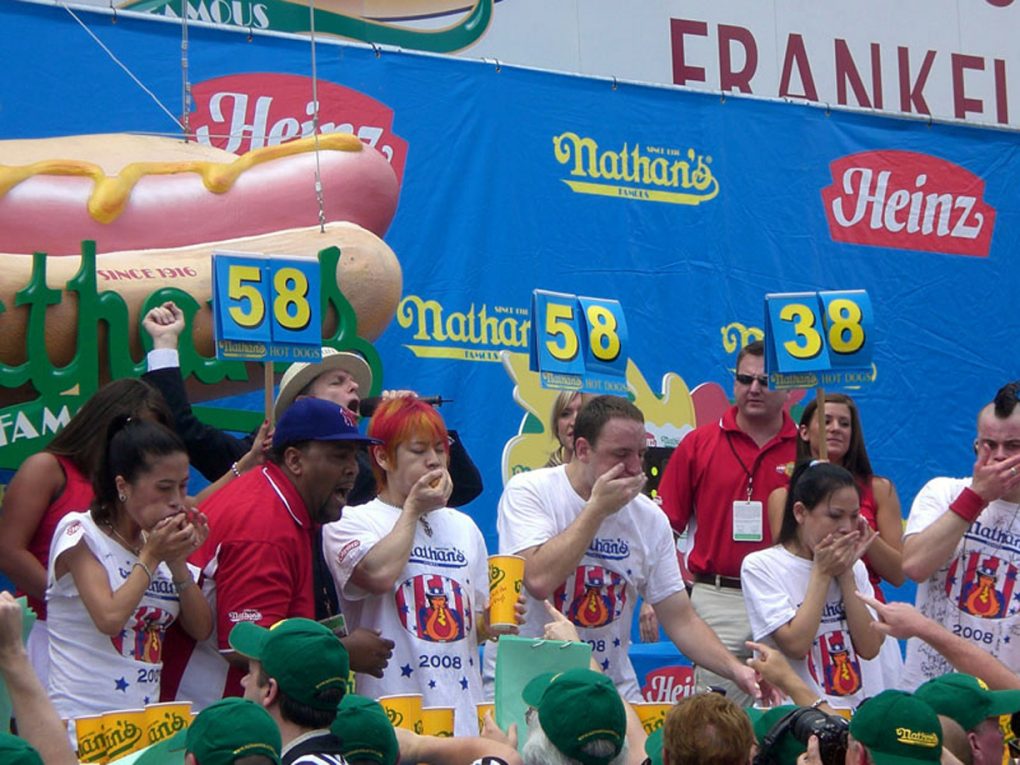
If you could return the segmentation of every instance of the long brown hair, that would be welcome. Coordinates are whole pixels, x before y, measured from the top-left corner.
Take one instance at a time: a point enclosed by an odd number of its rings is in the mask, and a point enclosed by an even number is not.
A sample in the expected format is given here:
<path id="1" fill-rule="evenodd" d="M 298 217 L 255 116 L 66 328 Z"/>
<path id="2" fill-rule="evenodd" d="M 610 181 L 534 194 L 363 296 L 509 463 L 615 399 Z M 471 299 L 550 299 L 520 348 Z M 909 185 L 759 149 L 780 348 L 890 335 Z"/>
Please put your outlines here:
<path id="1" fill-rule="evenodd" d="M 872 478 L 873 472 L 865 446 L 860 418 L 856 404 L 850 396 L 839 393 L 825 393 L 825 402 L 846 405 L 850 413 L 851 425 L 850 439 L 847 450 L 841 465 L 860 481 L 867 481 Z M 812 419 L 817 409 L 817 399 L 813 397 L 803 410 L 799 425 L 810 428 Z M 810 442 L 798 436 L 797 447 L 797 461 L 812 461 Z"/>
<path id="2" fill-rule="evenodd" d="M 173 417 L 163 397 L 157 389 L 145 381 L 135 378 L 123 378 L 109 382 L 93 394 L 70 420 L 67 426 L 58 433 L 45 449 L 49 453 L 69 458 L 85 476 L 91 477 L 95 474 L 105 450 L 107 434 L 111 423 L 119 417 L 138 417 L 146 413 L 166 427 L 173 428 Z"/>

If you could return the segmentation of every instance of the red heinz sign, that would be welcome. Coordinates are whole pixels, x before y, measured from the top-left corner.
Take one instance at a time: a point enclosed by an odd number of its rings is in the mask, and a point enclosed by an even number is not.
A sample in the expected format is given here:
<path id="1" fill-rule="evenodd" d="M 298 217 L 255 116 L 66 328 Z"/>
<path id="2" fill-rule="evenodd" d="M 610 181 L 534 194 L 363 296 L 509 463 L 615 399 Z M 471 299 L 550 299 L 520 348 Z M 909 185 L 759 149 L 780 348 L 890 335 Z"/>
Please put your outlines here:
<path id="1" fill-rule="evenodd" d="M 983 257 L 988 256 L 995 220 L 995 210 L 983 200 L 984 180 L 962 167 L 932 155 L 898 150 L 864 152 L 846 156 L 829 163 L 833 183 L 821 191 L 832 240 L 855 244 Z"/>
<path id="2" fill-rule="evenodd" d="M 266 73 L 252 73 L 210 79 L 192 86 L 196 107 L 190 118 L 194 137 L 199 142 L 239 154 L 255 149 L 279 144 L 312 135 L 314 107 L 311 79 L 303 76 Z M 393 110 L 386 105 L 356 90 L 321 80 L 317 83 L 320 134 L 342 132 L 354 134 L 389 160 L 400 183 L 406 159 L 407 142 L 393 133 Z"/>

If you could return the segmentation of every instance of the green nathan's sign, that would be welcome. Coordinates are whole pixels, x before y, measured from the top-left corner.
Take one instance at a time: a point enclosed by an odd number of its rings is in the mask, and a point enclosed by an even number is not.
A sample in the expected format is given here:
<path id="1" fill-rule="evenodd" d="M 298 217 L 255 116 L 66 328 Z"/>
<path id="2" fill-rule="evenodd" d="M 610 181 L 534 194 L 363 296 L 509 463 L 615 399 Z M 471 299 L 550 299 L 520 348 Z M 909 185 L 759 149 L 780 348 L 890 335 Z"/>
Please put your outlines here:
<path id="1" fill-rule="evenodd" d="M 133 359 L 129 339 L 130 314 L 124 298 L 117 291 L 97 289 L 96 243 L 83 241 L 79 268 L 62 290 L 47 286 L 47 255 L 35 252 L 29 282 L 15 294 L 14 307 L 28 310 L 23 349 L 25 361 L 17 365 L 0 364 L 0 389 L 31 388 L 37 395 L 36 399 L 0 408 L 0 468 L 15 469 L 28 456 L 42 449 L 105 380 L 141 375 L 145 370 L 145 359 Z M 141 304 L 137 322 L 153 307 L 172 299 L 185 314 L 186 328 L 179 340 L 180 369 L 185 378 L 192 375 L 203 384 L 213 386 L 227 381 L 242 382 L 250 379 L 245 362 L 221 360 L 203 355 L 195 348 L 192 333 L 196 313 L 209 307 L 181 288 L 163 287 L 152 291 Z M 342 350 L 353 350 L 363 355 L 373 370 L 374 388 L 378 388 L 383 375 L 380 357 L 370 342 L 357 336 L 357 320 L 355 312 L 334 279 L 322 279 L 320 299 L 322 317 L 336 317 L 336 329 L 323 337 L 323 344 Z M 65 365 L 54 365 L 46 348 L 47 309 L 69 298 L 77 307 L 74 355 Z M 196 414 L 210 424 L 228 430 L 246 430 L 256 428 L 264 416 L 258 411 L 247 412 L 213 407 L 195 407 Z M 320 273 L 335 274 L 341 250 L 332 246 L 318 253 Z M 151 339 L 139 328 L 144 351 L 151 349 Z M 0 331 L 9 307 L 0 300 Z"/>

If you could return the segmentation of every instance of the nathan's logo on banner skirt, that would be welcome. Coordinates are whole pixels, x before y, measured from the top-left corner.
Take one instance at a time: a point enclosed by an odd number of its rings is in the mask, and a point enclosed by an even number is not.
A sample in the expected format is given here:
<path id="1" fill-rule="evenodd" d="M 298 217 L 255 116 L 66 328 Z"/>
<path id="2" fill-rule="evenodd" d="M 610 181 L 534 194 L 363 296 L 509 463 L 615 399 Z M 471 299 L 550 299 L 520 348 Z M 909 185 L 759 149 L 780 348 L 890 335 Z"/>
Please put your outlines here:
<path id="1" fill-rule="evenodd" d="M 697 205 L 715 198 L 719 192 L 719 185 L 710 168 L 711 157 L 696 152 L 694 148 L 684 149 L 625 143 L 618 149 L 603 149 L 596 140 L 568 131 L 552 138 L 555 161 L 569 168 L 570 178 L 562 180 L 575 192 L 579 193 L 687 205 Z"/>
<path id="2" fill-rule="evenodd" d="M 963 167 L 930 155 L 898 150 L 859 153 L 843 157 L 829 164 L 833 183 L 821 191 L 832 238 L 837 241 L 874 246 L 986 257 L 989 253 L 996 211 L 983 200 L 985 181 Z"/>
<path id="3" fill-rule="evenodd" d="M 315 104 L 311 97 L 312 79 L 301 76 L 267 73 L 221 76 L 195 84 L 193 90 L 196 108 L 191 117 L 191 127 L 198 142 L 236 153 L 241 153 L 266 146 L 272 146 L 312 135 Z M 353 134 L 385 156 L 401 181 L 407 152 L 407 142 L 393 133 L 393 110 L 387 105 L 356 90 L 325 81 L 318 81 L 319 129 L 320 134 L 339 133 Z"/>
<path id="4" fill-rule="evenodd" d="M 401 300 L 396 313 L 397 322 L 402 329 L 413 330 L 412 342 L 404 345 L 418 358 L 437 358 L 476 361 L 499 362 L 499 350 L 522 350 L 527 348 L 530 325 L 527 308 L 471 303 L 467 311 L 452 311 L 436 300 L 410 295 Z"/>

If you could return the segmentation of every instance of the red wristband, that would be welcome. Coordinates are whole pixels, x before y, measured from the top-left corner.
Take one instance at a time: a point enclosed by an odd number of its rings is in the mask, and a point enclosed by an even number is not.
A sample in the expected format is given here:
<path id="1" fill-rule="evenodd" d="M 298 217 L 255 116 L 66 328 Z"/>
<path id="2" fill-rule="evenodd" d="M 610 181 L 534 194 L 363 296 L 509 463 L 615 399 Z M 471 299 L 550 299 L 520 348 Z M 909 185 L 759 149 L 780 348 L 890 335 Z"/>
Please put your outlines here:
<path id="1" fill-rule="evenodd" d="M 950 504 L 949 509 L 963 519 L 969 524 L 973 523 L 988 504 L 981 496 L 969 487 L 966 487 L 956 499 Z"/>

